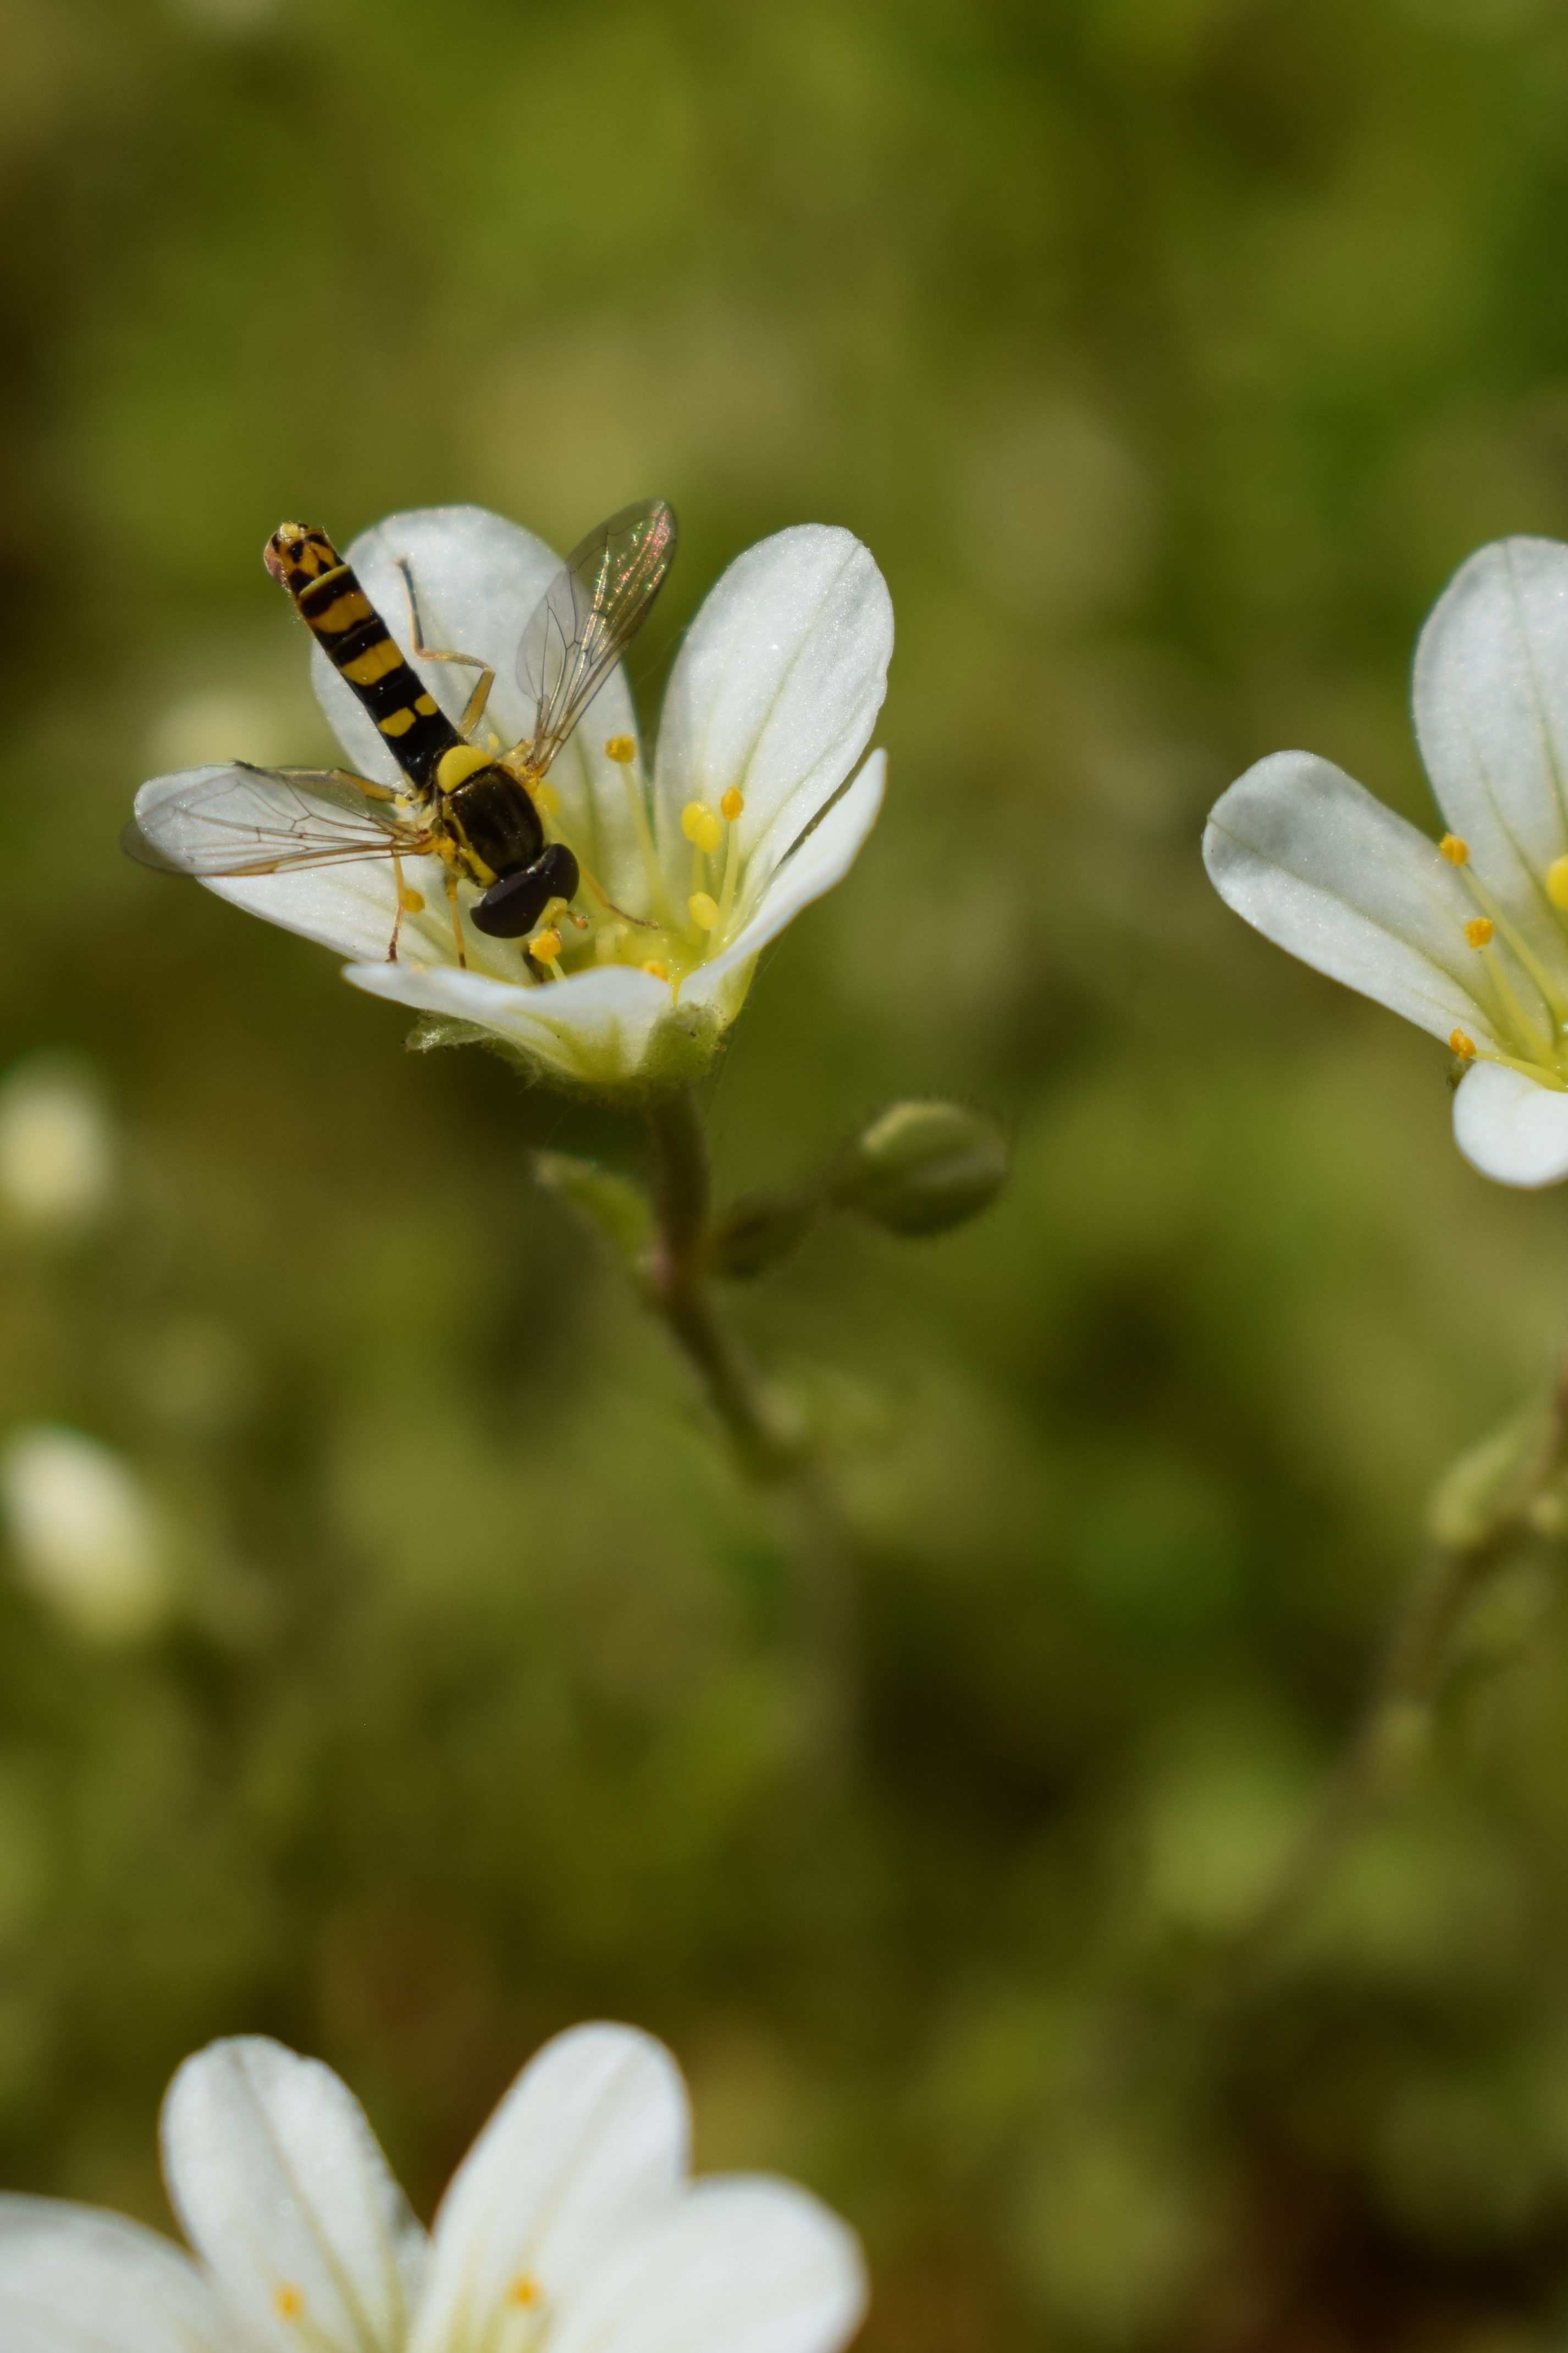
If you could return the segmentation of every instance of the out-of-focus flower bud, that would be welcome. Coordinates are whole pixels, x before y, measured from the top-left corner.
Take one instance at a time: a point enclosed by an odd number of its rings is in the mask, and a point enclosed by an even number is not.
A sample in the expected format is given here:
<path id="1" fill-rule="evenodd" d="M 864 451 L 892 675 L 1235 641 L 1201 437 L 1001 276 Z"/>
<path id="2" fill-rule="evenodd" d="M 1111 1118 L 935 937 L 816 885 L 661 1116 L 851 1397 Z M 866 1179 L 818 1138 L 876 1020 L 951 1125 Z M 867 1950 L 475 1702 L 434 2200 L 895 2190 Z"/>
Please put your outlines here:
<path id="1" fill-rule="evenodd" d="M 106 1644 L 132 1640 L 150 1630 L 165 1615 L 171 1597 L 169 1565 L 163 1533 L 139 1480 L 121 1457 L 99 1441 L 64 1427 L 38 1424 L 15 1429 L 0 1450 L 0 1494 L 14 1556 L 23 1582 L 79 1635 Z"/>
<path id="2" fill-rule="evenodd" d="M 66 1056 L 46 1051 L 28 1056 L 0 1081 L 0 1218 L 16 1229 L 39 1236 L 64 1237 L 83 1232 L 101 1219 L 111 1202 L 118 1175 L 116 1140 L 100 1089 L 89 1068 Z"/>
<path id="3" fill-rule="evenodd" d="M 987 1115 L 952 1103 L 913 1102 L 891 1105 L 858 1137 L 832 1180 L 833 1200 L 898 1234 L 910 1237 L 933 1235 L 967 1221 L 991 1203 L 1008 1172 L 1007 1148 L 1000 1125 Z"/>

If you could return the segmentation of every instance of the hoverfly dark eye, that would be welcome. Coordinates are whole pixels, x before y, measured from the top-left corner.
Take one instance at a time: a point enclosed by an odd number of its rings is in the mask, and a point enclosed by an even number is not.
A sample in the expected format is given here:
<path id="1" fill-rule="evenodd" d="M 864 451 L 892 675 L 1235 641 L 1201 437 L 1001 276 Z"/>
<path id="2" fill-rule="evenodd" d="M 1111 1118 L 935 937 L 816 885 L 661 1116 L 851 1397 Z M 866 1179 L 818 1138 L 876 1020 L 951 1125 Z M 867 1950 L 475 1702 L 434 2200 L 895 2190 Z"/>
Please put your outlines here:
<path id="1" fill-rule="evenodd" d="M 551 899 L 571 900 L 578 888 L 579 875 L 576 859 L 563 844 L 550 844 L 532 866 L 491 884 L 470 912 L 475 928 L 489 935 L 502 938 L 518 938 L 529 934 Z"/>

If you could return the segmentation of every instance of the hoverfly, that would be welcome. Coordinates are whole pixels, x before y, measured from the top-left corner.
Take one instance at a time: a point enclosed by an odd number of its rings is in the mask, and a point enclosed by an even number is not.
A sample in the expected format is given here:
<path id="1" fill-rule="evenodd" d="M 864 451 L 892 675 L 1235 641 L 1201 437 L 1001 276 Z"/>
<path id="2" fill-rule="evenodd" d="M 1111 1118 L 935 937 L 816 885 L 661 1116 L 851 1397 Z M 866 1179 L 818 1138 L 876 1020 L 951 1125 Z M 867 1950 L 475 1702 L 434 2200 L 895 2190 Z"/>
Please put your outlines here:
<path id="1" fill-rule="evenodd" d="M 374 858 L 393 860 L 399 904 L 387 958 L 395 962 L 405 905 L 401 860 L 437 855 L 442 861 L 460 965 L 466 963 L 458 894 L 461 881 L 480 888 L 468 913 L 478 930 L 496 938 L 524 938 L 551 901 L 571 902 L 582 880 L 576 857 L 565 842 L 548 840 L 534 792 L 651 607 L 674 554 L 678 529 L 671 508 L 657 500 L 622 509 L 574 548 L 525 626 L 515 656 L 516 679 L 533 714 L 531 733 L 509 751 L 492 754 L 473 743 L 494 681 L 494 671 L 476 658 L 426 647 L 411 571 L 404 562 L 414 654 L 424 659 L 469 662 L 481 672 L 458 723 L 450 722 L 402 652 L 354 574 L 321 530 L 286 522 L 269 540 L 263 559 L 335 668 L 369 714 L 406 779 L 401 791 L 343 770 L 267 769 L 242 763 L 143 786 L 122 846 L 145 865 L 199 877 L 249 877 Z"/>

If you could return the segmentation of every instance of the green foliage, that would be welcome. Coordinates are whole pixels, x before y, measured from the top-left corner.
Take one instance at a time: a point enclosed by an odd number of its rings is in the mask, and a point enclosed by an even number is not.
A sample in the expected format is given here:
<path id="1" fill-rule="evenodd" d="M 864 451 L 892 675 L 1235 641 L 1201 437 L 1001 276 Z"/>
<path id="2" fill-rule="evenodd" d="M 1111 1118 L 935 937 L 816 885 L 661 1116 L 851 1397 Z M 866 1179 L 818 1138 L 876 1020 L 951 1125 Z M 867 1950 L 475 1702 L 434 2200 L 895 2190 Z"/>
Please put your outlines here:
<path id="1" fill-rule="evenodd" d="M 0 83 L 1 481 L 0 1071 L 43 1049 L 84 1061 L 113 1116 L 113 1198 L 71 1233 L 0 1227 L 0 1428 L 61 1422 L 117 1449 L 156 1504 L 173 1601 L 163 1631 L 95 1647 L 6 1564 L 0 1580 L 0 2182 L 162 2214 L 153 2117 L 174 2063 L 213 2032 L 277 2031 L 348 2073 L 426 2210 L 490 2098 L 543 2032 L 606 2011 L 668 2034 L 694 2080 L 700 2162 L 784 2168 L 843 2203 L 871 2245 L 877 2353 L 1247 2344 L 1515 2348 L 1555 2336 L 1568 2276 L 1568 1627 L 1546 1583 L 1470 1672 L 1410 1796 L 1362 1848 L 1217 2058 L 1191 2002 L 1207 1955 L 1257 1896 L 1339 1746 L 1442 1468 L 1530 1392 L 1562 1331 L 1565 1203 L 1489 1190 L 1453 1154 L 1439 1050 L 1266 948 L 1213 899 L 1196 855 L 1206 805 L 1256 755 L 1305 744 L 1425 819 L 1405 700 L 1414 631 L 1454 563 L 1502 531 L 1568 532 L 1568 29 L 1543 0 L 906 0 L 726 10 L 707 1 L 14 0 Z M 710 1093 L 723 1197 L 793 1191 L 892 1096 L 988 1105 L 1015 1142 L 1012 1177 L 985 1218 L 918 1251 L 831 1218 L 736 1313 L 829 1435 L 852 1520 L 854 1605 L 834 1632 L 858 1722 L 827 1757 L 791 1530 L 733 1481 L 662 1337 L 529 1162 L 542 1149 L 641 1182 L 636 1124 L 527 1088 L 494 1056 L 405 1053 L 405 1018 L 342 987 L 322 951 L 120 859 L 115 839 L 142 776 L 216 757 L 330 758 L 300 636 L 258 559 L 284 516 L 349 533 L 399 507 L 476 499 L 568 543 L 625 501 L 660 492 L 681 512 L 682 555 L 632 667 L 645 712 L 701 591 L 756 536 L 808 517 L 853 526 L 883 563 L 897 608 L 888 812 L 852 877 L 769 957 Z"/>

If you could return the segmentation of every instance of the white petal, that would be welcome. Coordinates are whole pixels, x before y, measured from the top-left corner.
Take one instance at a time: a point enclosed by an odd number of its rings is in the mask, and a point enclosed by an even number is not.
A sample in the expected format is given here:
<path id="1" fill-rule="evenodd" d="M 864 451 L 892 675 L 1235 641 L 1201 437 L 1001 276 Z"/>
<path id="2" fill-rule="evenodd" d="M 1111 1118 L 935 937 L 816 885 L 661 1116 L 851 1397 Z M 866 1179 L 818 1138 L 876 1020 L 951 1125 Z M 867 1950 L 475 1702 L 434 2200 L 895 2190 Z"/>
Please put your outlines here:
<path id="1" fill-rule="evenodd" d="M 423 2239 L 357 2102 L 331 2070 L 263 2037 L 217 2042 L 183 2064 L 169 2088 L 163 2116 L 164 2166 L 170 2196 L 189 2239 L 262 2343 L 280 2353 L 298 2353 L 305 2330 L 318 2353 L 397 2353 L 423 2253 Z"/>
<path id="2" fill-rule="evenodd" d="M 359 535 L 345 551 L 369 596 L 447 715 L 457 722 L 480 673 L 476 666 L 420 660 L 413 656 L 407 590 L 396 559 L 405 557 L 413 572 L 426 646 L 476 656 L 496 672 L 479 740 L 492 733 L 505 750 L 532 733 L 533 716 L 515 681 L 514 659 L 525 625 L 562 565 L 554 552 L 522 527 L 477 507 L 454 506 L 395 514 Z M 604 757 L 604 743 L 615 735 L 637 736 L 636 716 L 624 675 L 618 665 L 605 681 L 573 738 L 551 768 L 550 782 L 562 799 L 561 829 L 614 897 L 632 889 L 639 869 L 624 818 L 624 774 Z M 313 681 L 322 709 L 359 773 L 394 782 L 397 770 L 383 737 L 318 647 L 312 647 Z"/>
<path id="3" fill-rule="evenodd" d="M 0 2345 L 6 2353 L 238 2353 L 233 2317 L 225 2312 L 212 2286 L 183 2252 L 152 2232 L 115 2216 L 49 2200 L 0 2196 Z"/>
<path id="4" fill-rule="evenodd" d="M 605 2024 L 576 2028 L 549 2042 L 522 2072 L 455 2177 L 436 2220 L 429 2279 L 412 2341 L 412 2353 L 467 2353 L 484 2345 L 520 2282 L 527 2282 L 547 2314 L 559 2311 L 627 2233 L 669 2206 L 685 2170 L 689 2126 L 684 2087 L 672 2058 L 653 2038 L 624 2027 Z"/>
<path id="5" fill-rule="evenodd" d="M 1231 907 L 1268 938 L 1302 960 L 1445 1039 L 1460 1027 L 1478 1043 L 1497 1043 L 1469 984 L 1485 972 L 1462 929 L 1477 911 L 1457 872 L 1430 840 L 1332 765 L 1308 753 L 1285 751 L 1257 763 L 1223 796 L 1211 814 L 1203 843 L 1210 879 Z"/>
<path id="6" fill-rule="evenodd" d="M 731 943 L 681 984 L 682 1004 L 719 1002 L 737 968 L 748 965 L 808 904 L 838 883 L 852 865 L 879 814 L 886 784 L 886 754 L 880 750 L 871 754 L 847 789 L 816 827 L 773 872 L 752 914 Z"/>
<path id="7" fill-rule="evenodd" d="M 674 2211 L 653 2223 L 614 2254 L 552 2332 L 549 2353 L 836 2353 L 858 2325 L 867 2300 L 859 2245 L 849 2230 L 813 2197 L 787 2183 L 760 2179 L 716 2178 L 699 2183 Z"/>
<path id="8" fill-rule="evenodd" d="M 1483 548 L 1460 567 L 1421 632 L 1415 673 L 1415 718 L 1424 759 L 1447 825 L 1468 842 L 1478 871 L 1537 944 L 1561 963 L 1565 948 L 1562 921 L 1544 895 L 1546 869 L 1568 849 L 1568 547 L 1543 539 L 1515 538 Z"/>
<path id="9" fill-rule="evenodd" d="M 1466 1074 L 1456 1093 L 1453 1111 L 1455 1137 L 1461 1152 L 1481 1174 L 1507 1185 L 1533 1190 L 1568 1178 L 1568 1093 L 1542 1087 L 1523 1074 L 1495 1063 L 1474 1065 Z"/>
<path id="10" fill-rule="evenodd" d="M 258 878 L 208 881 L 205 886 L 231 903 L 311 940 L 354 962 L 385 960 L 395 920 L 395 881 L 390 860 L 363 860 L 339 867 L 310 869 Z M 424 896 L 423 912 L 405 917 L 400 934 L 400 955 L 416 962 L 455 962 L 455 942 L 439 860 L 404 860 L 404 881 Z M 490 939 L 465 923 L 464 939 L 470 967 L 510 984 L 521 970 L 521 955 L 515 944 Z"/>
<path id="11" fill-rule="evenodd" d="M 382 962 L 347 966 L 343 977 L 368 993 L 421 1010 L 484 1025 L 585 1084 L 613 1084 L 636 1076 L 642 1067 L 655 1024 L 673 1011 L 670 987 L 652 976 L 628 966 L 609 966 L 572 975 L 560 983 L 536 987 L 514 986 L 446 964 L 421 968 L 409 962 Z"/>
<path id="12" fill-rule="evenodd" d="M 736 558 L 703 602 L 679 656 L 666 694 L 655 768 L 662 838 L 677 860 L 689 856 L 679 837 L 679 810 L 693 798 L 717 807 L 726 789 L 738 786 L 746 799 L 740 844 L 749 859 L 791 801 L 800 800 L 788 836 L 793 839 L 848 775 L 868 738 L 883 698 L 893 638 L 891 605 L 884 581 L 868 551 L 846 530 L 804 524 L 780 533 Z"/>

